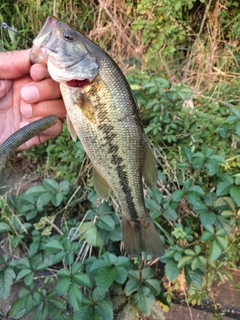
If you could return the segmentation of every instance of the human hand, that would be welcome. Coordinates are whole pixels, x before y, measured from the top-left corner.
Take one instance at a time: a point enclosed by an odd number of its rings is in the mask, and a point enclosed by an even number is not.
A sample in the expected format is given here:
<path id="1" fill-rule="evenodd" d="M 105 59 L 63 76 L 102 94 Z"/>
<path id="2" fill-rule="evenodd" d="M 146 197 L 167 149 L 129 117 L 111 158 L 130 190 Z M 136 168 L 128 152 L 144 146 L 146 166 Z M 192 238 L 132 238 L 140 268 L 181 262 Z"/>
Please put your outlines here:
<path id="1" fill-rule="evenodd" d="M 64 118 L 66 113 L 59 88 L 59 84 L 52 80 L 49 75 L 46 66 L 36 64 L 31 66 L 29 56 L 31 50 L 18 50 L 20 51 L 0 52 L 0 145 L 13 133 L 29 123 L 46 116 L 51 115 L 56 115 L 60 118 Z M 60 134 L 62 129 L 62 124 L 60 120 L 58 123 L 41 134 L 31 139 L 18 149 L 23 150 L 53 138 Z"/>

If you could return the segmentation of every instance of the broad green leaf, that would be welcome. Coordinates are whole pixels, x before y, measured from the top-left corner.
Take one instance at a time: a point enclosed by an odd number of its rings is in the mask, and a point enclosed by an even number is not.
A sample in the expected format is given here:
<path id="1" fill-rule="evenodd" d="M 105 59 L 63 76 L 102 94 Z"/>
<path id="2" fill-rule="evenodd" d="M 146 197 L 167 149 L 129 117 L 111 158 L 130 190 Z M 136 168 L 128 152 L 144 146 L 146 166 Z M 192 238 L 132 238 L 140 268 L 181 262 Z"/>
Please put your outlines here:
<path id="1" fill-rule="evenodd" d="M 104 215 L 100 216 L 97 220 L 97 225 L 101 228 L 105 230 L 110 231 L 114 230 L 115 224 L 114 220 L 113 219 L 110 215 Z"/>
<path id="2" fill-rule="evenodd" d="M 74 274 L 73 279 L 72 277 L 72 281 L 77 283 L 82 286 L 85 287 L 91 288 L 92 286 L 91 280 L 90 279 L 88 275 L 86 274 Z"/>
<path id="3" fill-rule="evenodd" d="M 127 269 L 123 267 L 120 267 L 116 266 L 115 268 L 117 272 L 117 274 L 115 280 L 118 283 L 122 284 L 126 281 L 128 273 Z"/>
<path id="4" fill-rule="evenodd" d="M 26 286 L 31 286 L 29 285 L 33 284 L 34 274 L 34 272 L 32 272 L 27 275 L 26 276 L 24 280 L 24 282 Z"/>
<path id="5" fill-rule="evenodd" d="M 200 261 L 199 257 L 195 257 L 192 261 L 191 264 L 191 268 L 193 271 L 199 268 L 200 266 L 201 268 L 201 259 Z"/>
<path id="6" fill-rule="evenodd" d="M 163 214 L 164 218 L 171 220 L 176 220 L 177 218 L 177 212 L 169 206 L 164 210 Z"/>
<path id="7" fill-rule="evenodd" d="M 94 301 L 95 302 L 101 301 L 105 299 L 106 293 L 103 293 L 102 290 L 99 289 L 99 287 L 95 287 L 93 291 L 92 292 L 92 298 Z"/>
<path id="8" fill-rule="evenodd" d="M 191 256 L 195 256 L 196 254 L 196 252 L 194 250 L 190 249 L 185 249 L 184 252 L 186 255 Z"/>
<path id="9" fill-rule="evenodd" d="M 185 146 L 181 148 L 182 153 L 190 163 L 191 159 L 192 161 L 192 153 L 190 148 Z"/>
<path id="10" fill-rule="evenodd" d="M 237 136 L 240 136 L 240 121 L 238 120 L 235 124 L 235 132 Z"/>
<path id="11" fill-rule="evenodd" d="M 180 273 L 182 269 L 180 268 L 178 268 L 178 263 L 176 261 L 172 260 L 170 260 L 170 261 L 166 263 L 165 267 L 165 271 L 167 279 L 170 281 L 175 280 Z"/>
<path id="12" fill-rule="evenodd" d="M 71 279 L 69 277 L 66 277 L 58 279 L 56 286 L 56 291 L 59 296 L 61 296 L 67 293 L 67 292 L 69 288 L 71 283 Z"/>
<path id="13" fill-rule="evenodd" d="M 99 259 L 95 261 L 94 261 L 91 266 L 90 269 L 91 272 L 94 272 L 100 269 L 110 267 L 111 264 L 108 262 L 104 260 L 100 259 Z"/>
<path id="14" fill-rule="evenodd" d="M 206 212 L 202 212 L 199 216 L 201 221 L 201 224 L 205 227 L 206 225 L 210 225 L 214 224 L 214 223 L 216 220 L 216 214 L 213 212 L 206 210 Z"/>
<path id="15" fill-rule="evenodd" d="M 179 261 L 177 265 L 178 268 L 181 268 L 187 264 L 190 264 L 194 257 L 192 256 L 186 256 L 182 257 Z"/>
<path id="16" fill-rule="evenodd" d="M 217 184 L 217 188 L 216 193 L 218 197 L 220 196 L 227 195 L 229 192 L 231 185 L 232 184 L 226 181 L 222 181 Z"/>
<path id="17" fill-rule="evenodd" d="M 54 192 L 58 191 L 58 184 L 55 180 L 51 179 L 44 179 L 43 181 L 43 185 L 49 190 Z"/>
<path id="18" fill-rule="evenodd" d="M 115 264 L 115 265 L 121 267 L 125 267 L 129 265 L 129 263 L 130 263 L 128 258 L 123 256 L 119 256 L 117 259 L 117 260 Z"/>
<path id="19" fill-rule="evenodd" d="M 150 289 L 144 286 L 140 287 L 137 293 L 137 297 L 138 305 L 141 309 L 142 311 L 148 315 L 150 315 L 150 314 L 152 310 L 155 299 L 153 294 L 151 293 Z"/>
<path id="20" fill-rule="evenodd" d="M 137 270 L 129 270 L 128 274 L 129 276 L 129 278 L 134 278 L 139 281 L 140 279 L 140 272 Z"/>
<path id="21" fill-rule="evenodd" d="M 82 295 L 82 294 L 79 289 L 76 283 L 71 283 L 69 288 L 67 292 L 68 302 L 76 311 L 79 311 L 81 307 Z"/>
<path id="22" fill-rule="evenodd" d="M 44 248 L 46 250 L 52 252 L 56 252 L 64 249 L 61 243 L 57 240 L 52 240 L 48 242 L 47 242 Z"/>
<path id="23" fill-rule="evenodd" d="M 210 243 L 209 254 L 209 258 L 210 262 L 215 261 L 217 259 L 218 259 L 222 252 L 222 250 L 220 246 L 216 240 L 214 240 Z"/>
<path id="24" fill-rule="evenodd" d="M 111 268 L 103 268 L 100 270 L 96 272 L 95 277 L 96 283 L 100 290 L 104 293 L 106 292 L 106 291 L 111 285 L 115 279 L 117 275 L 117 271 L 115 267 Z"/>
<path id="25" fill-rule="evenodd" d="M 37 204 L 37 209 L 38 211 L 42 211 L 42 208 L 48 204 L 51 200 L 53 196 L 53 194 L 48 191 L 46 192 L 41 194 L 37 199 L 36 206 Z"/>
<path id="26" fill-rule="evenodd" d="M 215 192 L 209 192 L 211 193 L 207 193 L 204 197 L 204 201 L 207 206 L 212 206 L 210 207 L 214 206 L 215 201 L 217 200 L 217 196 Z"/>
<path id="27" fill-rule="evenodd" d="M 95 307 L 95 311 L 102 316 L 104 320 L 112 320 L 113 318 L 113 308 L 112 303 L 108 301 L 102 300 L 103 301 L 98 302 Z"/>
<path id="28" fill-rule="evenodd" d="M 19 299 L 14 302 L 13 303 L 11 306 L 10 312 L 9 312 L 12 318 L 13 317 L 15 319 L 22 319 L 26 314 L 27 309 L 26 311 L 25 303 L 26 299 L 25 298 Z"/>
<path id="29" fill-rule="evenodd" d="M 71 275 L 70 271 L 66 269 L 60 269 L 57 274 L 58 278 L 63 277 L 70 277 Z"/>
<path id="30" fill-rule="evenodd" d="M 8 298 L 10 294 L 11 287 L 16 276 L 15 272 L 11 268 L 7 268 L 4 270 L 0 270 L 0 299 L 4 299 L 4 300 Z"/>
<path id="31" fill-rule="evenodd" d="M 106 261 L 110 264 L 108 265 L 115 265 L 117 261 L 117 256 L 111 253 L 107 252 L 105 252 L 103 256 L 105 261 Z"/>
<path id="32" fill-rule="evenodd" d="M 217 237 L 215 241 L 217 242 L 219 246 L 223 251 L 227 248 L 228 244 L 228 240 L 225 238 L 221 237 Z"/>
<path id="33" fill-rule="evenodd" d="M 56 193 L 58 194 L 54 194 L 52 197 L 51 201 L 54 206 L 57 207 L 62 203 L 63 199 L 63 194 L 61 193 Z"/>
<path id="34" fill-rule="evenodd" d="M 92 225 L 86 232 L 86 240 L 88 244 L 88 245 L 93 246 L 102 247 L 104 243 L 103 239 L 102 238 L 95 225 Z"/>
<path id="35" fill-rule="evenodd" d="M 144 281 L 144 285 L 148 287 L 151 291 L 154 296 L 158 296 L 159 295 L 161 290 L 160 285 L 160 280 L 152 279 L 148 279 Z"/>
<path id="36" fill-rule="evenodd" d="M 126 284 L 125 288 L 125 292 L 126 296 L 130 296 L 132 293 L 137 291 L 140 287 L 140 282 L 138 280 L 131 278 L 133 279 L 129 279 Z"/>
<path id="37" fill-rule="evenodd" d="M 171 196 L 173 200 L 173 201 L 178 202 L 185 196 L 185 191 L 183 190 L 178 190 L 174 191 L 171 195 Z"/>
<path id="38" fill-rule="evenodd" d="M 31 269 L 26 268 L 22 270 L 21 270 L 17 276 L 16 281 L 17 279 L 17 281 L 21 279 L 33 271 L 29 270 Z"/>
<path id="39" fill-rule="evenodd" d="M 194 191 L 198 194 L 200 195 L 204 195 L 205 193 L 201 187 L 197 185 L 194 185 L 190 187 L 188 191 Z"/>
<path id="40" fill-rule="evenodd" d="M 232 186 L 230 189 L 230 194 L 233 199 L 237 204 L 239 207 L 240 205 L 240 186 L 238 185 L 236 186 Z"/>
<path id="41" fill-rule="evenodd" d="M 0 234 L 2 232 L 6 232 L 11 231 L 11 230 L 10 226 L 6 223 L 4 222 L 0 222 Z"/>
<path id="42" fill-rule="evenodd" d="M 154 270 L 152 268 L 148 267 L 147 267 L 143 269 L 141 275 L 142 279 L 144 280 L 152 278 L 154 275 Z"/>
<path id="43" fill-rule="evenodd" d="M 73 263 L 71 267 L 71 273 L 73 274 L 78 273 L 81 269 L 82 271 L 83 266 L 82 263 Z"/>

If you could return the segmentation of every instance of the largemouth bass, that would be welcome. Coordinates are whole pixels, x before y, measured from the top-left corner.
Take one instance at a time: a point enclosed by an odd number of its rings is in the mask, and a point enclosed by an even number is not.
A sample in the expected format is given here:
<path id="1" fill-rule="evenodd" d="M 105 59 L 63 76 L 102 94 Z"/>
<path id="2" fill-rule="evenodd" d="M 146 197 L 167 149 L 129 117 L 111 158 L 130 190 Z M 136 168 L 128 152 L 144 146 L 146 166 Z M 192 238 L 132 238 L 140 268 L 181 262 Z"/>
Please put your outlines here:
<path id="1" fill-rule="evenodd" d="M 163 245 L 152 221 L 145 207 L 144 201 L 142 176 L 144 177 L 146 184 L 151 187 L 156 183 L 157 177 L 156 161 L 142 126 L 138 107 L 130 87 L 120 69 L 107 53 L 87 38 L 65 23 L 59 21 L 53 17 L 48 17 L 38 36 L 34 39 L 31 54 L 31 62 L 36 63 L 46 63 L 51 77 L 60 84 L 61 93 L 67 110 L 67 122 L 69 130 L 73 139 L 79 137 L 87 154 L 91 160 L 93 168 L 93 183 L 97 193 L 102 198 L 107 200 L 112 189 L 121 207 L 122 213 L 122 220 L 123 240 L 126 251 L 131 255 L 143 252 L 157 256 L 163 255 Z"/>

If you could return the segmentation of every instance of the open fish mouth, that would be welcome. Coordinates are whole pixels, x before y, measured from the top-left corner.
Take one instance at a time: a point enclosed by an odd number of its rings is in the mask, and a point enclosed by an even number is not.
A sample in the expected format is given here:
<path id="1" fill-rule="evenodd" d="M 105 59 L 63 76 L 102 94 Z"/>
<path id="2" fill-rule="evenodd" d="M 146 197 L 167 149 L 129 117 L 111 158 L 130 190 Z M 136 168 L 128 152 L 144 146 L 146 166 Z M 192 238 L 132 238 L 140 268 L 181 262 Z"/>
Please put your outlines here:
<path id="1" fill-rule="evenodd" d="M 55 53 L 57 52 L 52 48 L 51 47 L 54 42 L 55 42 L 56 38 L 54 35 L 54 31 L 56 27 L 57 22 L 56 18 L 50 16 L 47 19 L 39 33 L 37 37 L 34 39 L 30 57 L 32 63 L 47 62 L 48 57 L 49 55 L 47 51 L 48 50 Z"/>

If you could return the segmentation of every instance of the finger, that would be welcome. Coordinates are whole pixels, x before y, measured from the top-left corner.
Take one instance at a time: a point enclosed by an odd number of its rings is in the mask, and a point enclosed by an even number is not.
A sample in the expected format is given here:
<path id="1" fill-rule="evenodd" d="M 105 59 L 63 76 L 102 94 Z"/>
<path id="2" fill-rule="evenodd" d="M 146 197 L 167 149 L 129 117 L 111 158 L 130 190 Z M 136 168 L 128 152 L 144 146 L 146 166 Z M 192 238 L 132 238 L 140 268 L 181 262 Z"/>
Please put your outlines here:
<path id="1" fill-rule="evenodd" d="M 60 91 L 59 84 L 50 78 L 37 82 L 31 82 L 25 85 L 21 90 L 21 96 L 24 101 L 28 103 L 35 103 L 46 100 L 53 100 L 61 97 L 61 93 Z"/>
<path id="2" fill-rule="evenodd" d="M 6 95 L 10 88 L 12 84 L 12 81 L 8 80 L 0 80 L 0 98 L 4 97 Z"/>
<path id="3" fill-rule="evenodd" d="M 62 122 L 59 120 L 54 126 L 46 130 L 39 135 L 31 139 L 22 145 L 18 148 L 19 151 L 27 149 L 35 145 L 38 145 L 39 143 L 43 143 L 50 139 L 57 137 L 61 132 L 62 130 Z M 20 127 L 22 127 L 30 123 L 28 122 L 21 122 L 20 125 Z M 39 119 L 39 117 L 32 120 L 33 121 Z"/>
<path id="4" fill-rule="evenodd" d="M 66 111 L 65 106 L 62 99 L 59 99 L 55 100 L 43 101 L 36 104 L 30 105 L 32 104 L 23 103 L 20 107 L 21 114 L 26 118 L 30 120 L 30 118 L 39 117 L 43 117 L 51 115 L 56 115 L 60 118 L 62 119 L 66 117 Z"/>
<path id="5" fill-rule="evenodd" d="M 30 49 L 26 50 L 22 50 L 5 52 L 0 52 L 0 77 L 3 79 L 11 79 L 18 78 L 26 74 L 28 74 L 31 66 L 30 59 Z"/>
<path id="6" fill-rule="evenodd" d="M 39 81 L 50 77 L 50 76 L 48 72 L 47 66 L 42 64 L 35 64 L 31 66 L 30 71 L 31 78 L 35 81 Z"/>

